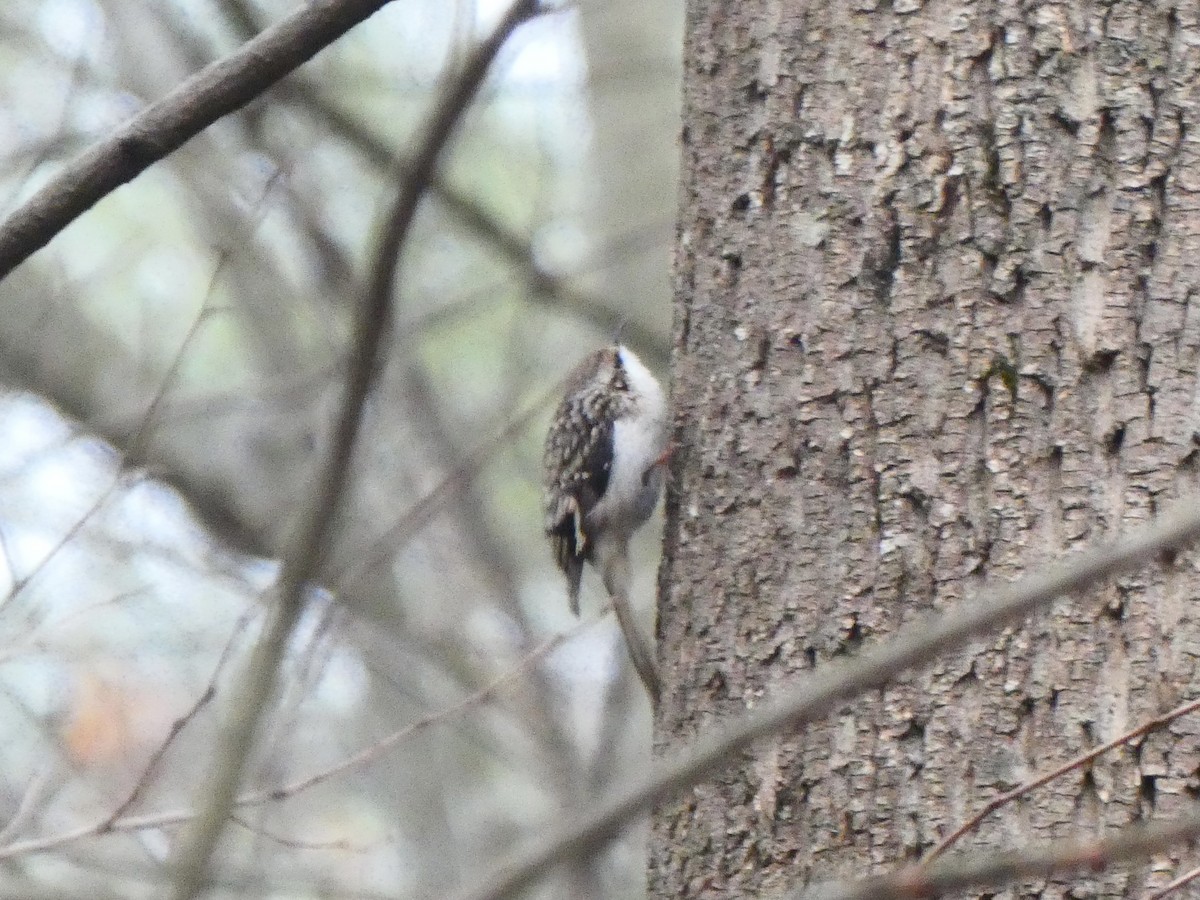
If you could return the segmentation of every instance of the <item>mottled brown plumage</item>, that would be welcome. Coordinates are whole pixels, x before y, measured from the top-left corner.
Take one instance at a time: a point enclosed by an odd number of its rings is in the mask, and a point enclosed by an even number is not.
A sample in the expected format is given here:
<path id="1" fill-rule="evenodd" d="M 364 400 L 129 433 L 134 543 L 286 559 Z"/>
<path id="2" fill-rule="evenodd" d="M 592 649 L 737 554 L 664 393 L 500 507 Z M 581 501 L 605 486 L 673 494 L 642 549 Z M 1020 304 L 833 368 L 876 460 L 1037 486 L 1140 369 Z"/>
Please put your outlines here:
<path id="1" fill-rule="evenodd" d="M 623 554 L 630 535 L 650 516 L 661 485 L 661 470 L 655 464 L 665 441 L 665 401 L 656 380 L 627 348 L 614 346 L 592 352 L 573 372 L 548 434 L 545 449 L 545 491 L 546 529 L 556 561 L 567 577 L 571 610 L 578 615 L 580 582 L 585 562 L 594 562 L 598 542 L 611 534 L 614 551 Z"/>

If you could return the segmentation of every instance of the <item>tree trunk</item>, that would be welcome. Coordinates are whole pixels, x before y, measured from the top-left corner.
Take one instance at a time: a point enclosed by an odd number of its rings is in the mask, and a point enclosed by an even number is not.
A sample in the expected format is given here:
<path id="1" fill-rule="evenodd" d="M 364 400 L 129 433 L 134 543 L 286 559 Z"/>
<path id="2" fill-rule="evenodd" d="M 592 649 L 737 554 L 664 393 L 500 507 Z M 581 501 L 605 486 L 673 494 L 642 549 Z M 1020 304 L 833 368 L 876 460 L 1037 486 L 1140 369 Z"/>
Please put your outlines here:
<path id="1" fill-rule="evenodd" d="M 660 582 L 660 655 L 667 687 L 657 727 L 660 752 L 692 738 L 714 720 L 745 710 L 776 685 L 890 637 L 899 627 L 972 598 L 984 582 L 1002 582 L 1153 517 L 1160 505 L 1197 488 L 1200 237 L 1196 198 L 1200 26 L 1195 8 L 1167 2 L 798 2 L 692 0 L 686 31 L 682 208 L 678 250 L 675 385 L 677 445 Z M 1188 606 L 1198 589 L 1193 556 L 1183 555 L 1007 631 L 843 708 L 822 725 L 772 742 L 655 816 L 651 877 L 654 897 L 732 897 L 805 881 L 857 876 L 921 854 L 997 794 L 1195 694 L 1200 625 Z M 1196 794 L 1200 723 L 1191 717 L 1055 782 L 988 818 L 959 848 L 993 848 L 1090 832 L 1177 812 Z M 1140 869 L 1024 886 L 1004 896 L 1129 896 L 1170 879 L 1180 860 L 1166 857 Z"/>

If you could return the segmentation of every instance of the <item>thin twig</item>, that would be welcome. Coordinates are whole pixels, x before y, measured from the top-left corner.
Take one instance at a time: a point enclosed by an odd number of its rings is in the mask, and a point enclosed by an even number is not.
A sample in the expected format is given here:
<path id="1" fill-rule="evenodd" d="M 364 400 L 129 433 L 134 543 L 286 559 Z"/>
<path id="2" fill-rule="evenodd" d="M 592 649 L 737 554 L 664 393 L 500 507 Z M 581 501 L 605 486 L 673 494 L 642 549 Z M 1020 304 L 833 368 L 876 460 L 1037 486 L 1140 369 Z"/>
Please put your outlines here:
<path id="1" fill-rule="evenodd" d="M 14 586 L 19 579 L 16 564 L 9 542 L 6 529 L 0 526 L 0 555 L 2 555 L 9 577 Z M 10 597 L 11 593 L 5 596 Z"/>
<path id="2" fill-rule="evenodd" d="M 1108 838 L 1073 839 L 1033 845 L 1018 849 L 946 860 L 929 867 L 919 864 L 908 866 L 892 874 L 864 880 L 852 885 L 830 885 L 792 894 L 796 900 L 922 900 L 983 885 L 1001 886 L 1025 879 L 1038 879 L 1081 870 L 1100 871 L 1118 863 L 1137 861 L 1200 836 L 1200 812 L 1173 822 L 1135 825 L 1119 829 Z"/>
<path id="3" fill-rule="evenodd" d="M 29 781 L 16 811 L 0 831 L 0 841 L 8 841 L 12 835 L 20 831 L 37 805 L 43 798 L 44 791 L 54 774 L 52 768 L 47 768 L 33 776 Z"/>
<path id="4" fill-rule="evenodd" d="M 579 623 L 570 631 L 548 638 L 483 687 L 454 704 L 406 725 L 372 744 L 323 769 L 278 788 L 244 793 L 235 800 L 234 807 L 256 806 L 289 798 L 347 772 L 372 762 L 407 739 L 433 726 L 449 722 L 456 716 L 482 705 L 494 696 L 503 685 L 543 659 L 563 643 L 600 621 L 604 615 Z M 48 851 L 106 833 L 129 833 L 184 824 L 196 817 L 194 809 L 176 809 L 114 819 L 110 816 L 96 823 L 53 835 L 23 840 L 0 847 L 0 861 Z"/>
<path id="5" fill-rule="evenodd" d="M 517 665 L 502 673 L 482 688 L 465 697 L 456 704 L 425 716 L 404 726 L 371 745 L 318 772 L 277 788 L 238 797 L 237 806 L 257 805 L 289 798 L 348 771 L 367 765 L 417 733 L 487 701 L 503 685 L 541 660 L 564 642 L 573 633 L 563 633 L 548 638 L 522 658 Z"/>
<path id="6" fill-rule="evenodd" d="M 601 248 L 601 253 L 567 275 L 550 272 L 539 262 L 532 240 L 488 210 L 475 196 L 440 175 L 431 183 L 431 195 L 442 203 L 453 218 L 506 260 L 514 272 L 522 278 L 532 299 L 543 305 L 552 305 L 581 317 L 603 334 L 612 334 L 621 325 L 623 342 L 631 346 L 642 358 L 665 362 L 669 350 L 662 336 L 638 320 L 629 321 L 627 309 L 618 308 L 609 297 L 579 288 L 576 283 L 581 275 L 601 268 L 619 257 Z M 396 165 L 407 168 L 405 159 L 397 159 L 394 148 L 364 127 L 310 82 L 295 77 L 280 87 L 286 98 L 307 106 L 330 129 L 343 135 L 379 166 Z M 644 228 L 629 245 L 645 250 L 647 237 Z M 485 296 L 496 297 L 502 286 L 490 285 L 484 288 Z M 560 3 L 555 11 L 565 9 Z"/>
<path id="7" fill-rule="evenodd" d="M 1162 888 L 1151 893 L 1146 896 L 1144 900 L 1160 900 L 1179 889 L 1186 886 L 1200 877 L 1200 867 L 1196 867 L 1173 880 Z"/>
<path id="8" fill-rule="evenodd" d="M 216 697 L 218 680 L 229 660 L 237 640 L 255 611 L 253 607 L 238 618 L 218 659 L 217 663 L 205 689 L 188 710 L 174 721 L 165 737 L 143 768 L 141 775 L 124 801 L 117 805 L 99 829 L 100 834 L 110 831 L 116 822 L 124 816 L 136 805 L 155 776 L 162 761 L 177 738 L 205 707 Z"/>
<path id="9" fill-rule="evenodd" d="M 500 432 L 484 441 L 473 450 L 432 489 L 422 496 L 404 512 L 356 558 L 348 561 L 339 569 L 332 573 L 328 580 L 336 585 L 339 594 L 350 591 L 361 577 L 394 556 L 442 510 L 454 493 L 475 479 L 492 456 L 511 444 L 511 438 L 525 429 L 533 418 L 561 393 L 561 382 L 543 394 L 527 408 L 507 422 Z"/>
<path id="10" fill-rule="evenodd" d="M 0 664 L 20 657 L 28 653 L 46 649 L 41 633 L 61 629 L 77 619 L 86 619 L 97 611 L 116 606 L 124 602 L 150 593 L 150 586 L 143 585 L 102 600 L 73 609 L 53 619 L 39 618 L 18 640 L 14 637 L 0 654 Z"/>
<path id="11" fill-rule="evenodd" d="M 885 684 L 899 674 L 970 642 L 976 637 L 1020 619 L 1057 598 L 1135 568 L 1167 550 L 1180 547 L 1200 537 L 1200 500 L 1180 501 L 1155 524 L 1137 530 L 1115 543 L 1084 553 L 987 592 L 977 600 L 939 618 L 905 628 L 883 644 L 865 651 L 857 658 L 806 676 L 797 686 L 660 764 L 611 798 L 599 802 L 592 810 L 568 822 L 557 822 L 542 835 L 511 854 L 456 896 L 460 900 L 500 900 L 530 885 L 564 859 L 594 850 L 634 817 L 675 796 L 733 760 L 739 753 L 761 738 L 798 727 L 828 714 L 838 703 Z"/>
<path id="12" fill-rule="evenodd" d="M 276 834 L 260 826 L 251 823 L 242 817 L 231 813 L 231 821 L 248 831 L 271 842 L 290 849 L 306 851 L 336 851 L 363 854 L 375 849 L 372 845 L 356 845 L 344 840 L 320 841 L 305 841 Z"/>
<path id="13" fill-rule="evenodd" d="M 0 602 L 0 606 L 6 605 L 18 597 L 49 564 L 81 531 L 104 506 L 120 486 L 128 487 L 141 480 L 141 474 L 118 472 L 109 486 L 101 492 L 91 506 L 83 513 L 51 548 L 44 557 L 35 564 L 27 574 L 16 580 L 5 597 Z"/>
<path id="14" fill-rule="evenodd" d="M 225 263 L 225 252 L 219 255 L 209 280 L 205 297 L 185 334 L 144 414 L 140 418 L 138 428 L 129 442 L 125 454 L 124 466 L 136 466 L 142 463 L 156 421 L 166 401 L 168 392 L 175 382 L 187 353 L 211 311 L 209 304 L 217 278 Z"/>
<path id="15" fill-rule="evenodd" d="M 966 834 L 975 829 L 984 819 L 1003 806 L 1075 769 L 1079 768 L 1115 748 L 1147 733 L 1158 729 L 1183 716 L 1200 709 L 1200 700 L 1195 700 L 1181 705 L 1170 711 L 1143 723 L 1105 744 L 1083 753 L 1063 765 L 1028 782 L 1001 794 L 991 800 L 974 816 L 956 829 L 932 849 L 921 862 L 923 866 L 929 865 Z"/>
<path id="16" fill-rule="evenodd" d="M 536 0 L 517 0 L 488 37 L 472 50 L 461 72 L 451 82 L 420 131 L 420 143 L 384 228 L 360 314 L 342 400 L 330 450 L 292 552 L 286 557 L 274 595 L 268 624 L 245 674 L 244 692 L 233 709 L 215 749 L 213 775 L 205 785 L 205 798 L 193 826 L 176 855 L 175 900 L 192 900 L 205 886 L 209 863 L 233 805 L 261 716 L 274 690 L 280 661 L 303 608 L 304 584 L 320 573 L 335 519 L 351 471 L 353 452 L 361 429 L 366 398 L 379 365 L 392 316 L 392 304 L 400 258 L 418 208 L 443 151 L 499 51 L 515 28 L 537 13 Z"/>
<path id="17" fill-rule="evenodd" d="M 52 559 L 76 537 L 93 516 L 97 514 L 119 487 L 129 487 L 141 480 L 141 474 L 133 470 L 117 470 L 111 484 L 38 563 L 25 575 L 17 579 L 14 572 L 14 583 L 0 605 L 6 605 L 20 595 L 48 565 Z M 174 355 L 166 373 L 141 420 L 128 452 L 130 459 L 135 460 L 141 453 L 145 439 L 182 363 L 183 358 L 197 333 L 206 315 L 207 297 Z M 210 281 L 209 292 L 213 288 Z"/>

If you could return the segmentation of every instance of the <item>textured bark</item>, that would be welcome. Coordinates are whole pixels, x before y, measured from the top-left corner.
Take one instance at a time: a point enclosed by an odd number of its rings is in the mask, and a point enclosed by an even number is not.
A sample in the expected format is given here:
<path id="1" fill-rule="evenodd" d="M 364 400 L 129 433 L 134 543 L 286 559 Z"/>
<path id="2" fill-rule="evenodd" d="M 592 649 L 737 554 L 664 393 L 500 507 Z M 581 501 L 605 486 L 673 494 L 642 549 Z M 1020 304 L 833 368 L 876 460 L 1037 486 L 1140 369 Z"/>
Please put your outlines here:
<path id="1" fill-rule="evenodd" d="M 712 721 L 745 709 L 773 685 L 890 636 L 901 625 L 969 598 L 984 580 L 1005 580 L 1153 516 L 1160 505 L 1197 487 L 1200 233 L 1197 121 L 1200 111 L 1200 26 L 1195 5 L 1164 2 L 814 2 L 692 0 L 686 32 L 683 196 L 678 252 L 675 393 L 678 444 L 660 583 L 660 656 L 666 684 L 657 737 L 660 751 L 692 738 Z M 1196 693 L 1200 628 L 1190 606 L 1200 590 L 1194 557 L 1185 555 L 1038 618 L 844 708 L 823 726 L 778 740 L 657 814 L 652 845 L 653 896 L 730 897 L 802 881 L 858 875 L 924 852 L 994 795 Z M 1199 790 L 1200 722 L 1188 718 L 997 813 L 961 847 L 998 847 L 1176 813 Z M 1196 858 L 1188 852 L 1133 871 L 1021 886 L 1002 896 L 1133 896 Z"/>

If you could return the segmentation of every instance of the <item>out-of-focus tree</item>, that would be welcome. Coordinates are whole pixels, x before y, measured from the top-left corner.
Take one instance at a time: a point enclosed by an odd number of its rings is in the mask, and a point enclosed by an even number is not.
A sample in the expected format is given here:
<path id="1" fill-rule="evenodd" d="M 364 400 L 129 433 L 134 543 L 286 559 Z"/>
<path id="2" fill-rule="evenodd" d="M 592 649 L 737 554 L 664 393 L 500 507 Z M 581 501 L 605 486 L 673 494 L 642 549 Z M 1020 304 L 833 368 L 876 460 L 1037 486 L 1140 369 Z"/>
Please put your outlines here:
<path id="1" fill-rule="evenodd" d="M 491 4 L 391 3 L 301 68 L 98 203 L 0 283 L 0 419 L 7 437 L 0 455 L 0 536 L 10 587 L 0 611 L 0 703 L 10 725 L 0 746 L 0 856 L 28 886 L 161 896 L 172 851 L 207 788 L 199 782 L 263 620 L 263 597 L 303 518 L 328 451 L 378 236 L 439 89 L 501 12 Z M 312 587 L 221 850 L 218 887 L 239 893 L 378 892 L 436 896 L 529 829 L 585 802 L 649 756 L 645 700 L 627 679 L 597 583 L 586 591 L 584 623 L 573 622 L 541 533 L 538 459 L 548 391 L 578 354 L 621 333 L 661 370 L 665 367 L 668 250 L 675 197 L 678 5 L 586 4 L 543 11 L 507 41 L 431 184 L 402 259 L 391 335 L 374 380 L 321 584 Z M 6 211 L 14 210 L 79 154 L 185 80 L 305 4 L 237 1 L 15 0 L 0 8 L 0 143 Z M 566 873 L 549 895 L 630 896 L 644 876 L 637 833 L 604 861 Z M 651 536 L 638 556 L 649 573 Z"/>

